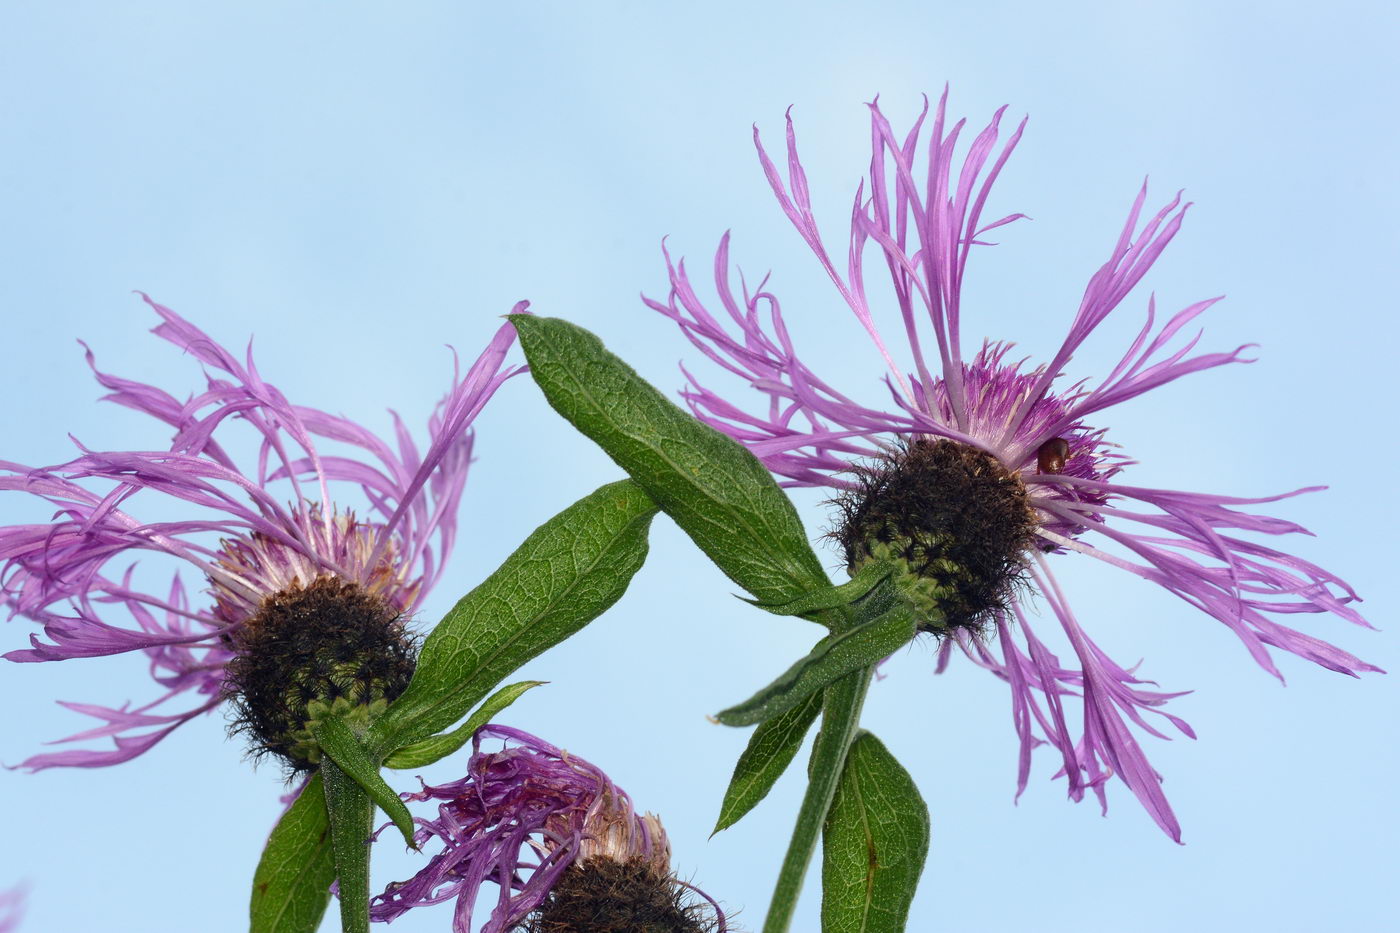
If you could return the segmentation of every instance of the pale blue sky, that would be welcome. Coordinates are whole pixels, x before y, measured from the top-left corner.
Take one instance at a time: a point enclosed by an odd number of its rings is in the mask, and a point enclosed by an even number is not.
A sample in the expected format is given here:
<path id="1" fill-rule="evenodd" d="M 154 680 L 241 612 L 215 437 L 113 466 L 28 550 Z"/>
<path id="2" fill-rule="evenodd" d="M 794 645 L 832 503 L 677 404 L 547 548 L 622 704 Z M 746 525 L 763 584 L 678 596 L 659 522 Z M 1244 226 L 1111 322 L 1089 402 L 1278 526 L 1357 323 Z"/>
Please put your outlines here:
<path id="1" fill-rule="evenodd" d="M 1294 546 L 1355 584 L 1380 634 L 1324 620 L 1306 628 L 1392 670 L 1400 666 L 1395 637 L 1394 351 L 1396 13 L 1379 3 L 875 3 L 645 4 L 364 4 L 7 3 L 0 7 L 0 233 L 2 458 L 39 465 L 70 457 L 69 432 L 93 447 L 159 446 L 165 432 L 127 412 L 101 405 L 74 338 L 86 339 L 106 368 L 183 394 L 198 385 L 198 367 L 146 333 L 152 317 L 131 290 L 141 288 L 236 348 L 255 334 L 260 370 L 291 397 L 387 428 L 389 406 L 417 424 L 450 379 L 448 343 L 473 356 L 517 298 L 589 327 L 664 389 L 678 387 L 677 359 L 700 359 L 637 295 L 665 293 L 660 238 L 702 270 L 723 230 L 733 228 L 735 258 L 752 274 L 771 269 L 797 340 L 828 379 L 878 401 L 879 362 L 767 192 L 749 141 L 753 122 L 776 140 L 793 104 L 811 183 L 829 231 L 839 231 L 869 154 L 865 103 L 877 93 L 898 125 L 949 81 L 953 111 L 981 121 L 1003 102 L 1032 121 L 988 211 L 1029 213 L 969 273 L 966 328 L 1046 356 L 1069 321 L 1086 278 L 1104 258 L 1144 173 L 1159 200 L 1182 187 L 1197 207 L 1147 284 L 1167 309 L 1225 292 L 1206 322 L 1210 349 L 1258 341 L 1260 362 L 1202 375 L 1115 410 L 1110 436 L 1141 461 L 1132 481 L 1253 496 L 1324 482 L 1331 490 L 1278 507 L 1319 535 Z M 1286 689 L 1257 668 L 1226 630 L 1140 580 L 1068 557 L 1061 566 L 1079 616 L 1107 649 L 1172 690 L 1196 690 L 1174 704 L 1201 738 L 1148 745 L 1185 829 L 1184 848 L 1165 839 L 1121 786 L 1111 788 L 1109 816 L 1066 802 L 1049 754 L 1037 759 L 1031 788 L 1014 807 L 1015 746 L 1005 688 L 965 666 L 935 680 L 928 643 L 890 661 L 864 720 L 907 765 L 930 803 L 934 843 L 910 930 L 1160 931 L 1377 929 L 1394 915 L 1397 743 L 1394 678 L 1348 679 L 1285 657 Z M 598 763 L 667 822 L 680 870 L 759 926 L 801 789 L 796 770 L 749 819 L 706 841 L 743 735 L 704 720 L 780 672 L 812 639 L 810 627 L 748 611 L 667 520 L 656 522 L 652 558 L 616 610 L 521 674 L 553 681 L 502 717 Z M 32 883 L 27 932 L 243 930 L 250 874 L 278 808 L 275 769 L 252 771 L 217 717 L 193 723 L 140 760 L 109 770 L 0 775 L 7 824 L 0 876 Z M 551 414 L 530 382 L 517 379 L 484 413 L 452 571 L 423 614 L 431 622 L 544 519 L 618 471 Z M 10 764 L 83 723 L 52 700 L 141 701 L 149 696 L 141 663 L 130 658 L 0 668 L 0 760 Z M 1074 361 L 1077 374 L 1102 376 L 1139 322 L 1146 289 Z M 405 917 L 395 931 L 448 930 L 446 907 Z M 826 528 L 818 494 L 799 497 L 813 536 Z M 38 519 L 30 505 L 4 498 L 0 522 Z M 379 881 L 404 876 L 411 860 L 386 852 Z M 4 649 L 24 642 L 24 623 L 0 627 Z M 816 930 L 814 885 L 797 930 Z"/>

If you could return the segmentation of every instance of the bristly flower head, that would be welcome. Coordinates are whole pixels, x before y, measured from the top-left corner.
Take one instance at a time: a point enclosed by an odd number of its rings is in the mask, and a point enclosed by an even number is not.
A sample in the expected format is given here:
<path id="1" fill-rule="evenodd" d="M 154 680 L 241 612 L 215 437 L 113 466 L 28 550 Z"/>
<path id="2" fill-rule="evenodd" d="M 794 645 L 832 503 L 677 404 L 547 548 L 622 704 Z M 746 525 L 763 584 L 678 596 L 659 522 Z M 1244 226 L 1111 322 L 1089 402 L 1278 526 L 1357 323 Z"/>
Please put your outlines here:
<path id="1" fill-rule="evenodd" d="M 306 727 L 326 711 L 368 717 L 402 691 L 412 673 L 414 645 L 403 624 L 439 577 L 456 535 L 456 514 L 471 460 L 473 419 L 504 381 L 524 368 L 502 368 L 515 331 L 503 325 L 465 375 L 456 373 L 449 391 L 428 419 L 429 445 L 421 452 L 395 414 L 396 443 L 387 443 L 350 420 L 290 402 L 258 373 L 250 351 L 243 362 L 172 311 L 146 299 L 163 321 L 152 331 L 194 357 L 206 370 L 207 388 L 183 401 L 153 386 L 100 372 L 86 355 L 109 400 L 153 416 L 175 430 L 169 450 L 91 451 L 61 465 L 35 469 L 0 461 L 0 488 L 42 497 L 58 508 L 51 523 L 0 527 L 0 605 L 43 626 L 28 648 L 7 653 L 11 661 L 39 662 L 142 651 L 163 694 L 137 708 L 64 703 L 103 724 L 60 741 L 112 738 L 115 748 L 35 755 L 20 767 L 99 766 L 130 760 L 153 746 L 181 724 L 232 700 L 236 729 L 250 734 L 256 753 L 276 753 L 293 771 L 310 768 L 318 755 Z M 187 561 L 202 579 L 193 594 L 177 571 L 164 592 L 149 592 L 136 582 L 135 559 L 143 551 Z M 190 514 L 176 521 L 143 521 L 137 507 L 154 493 L 175 497 Z M 234 420 L 249 425 L 258 444 L 249 464 L 239 465 L 227 434 Z M 360 488 L 367 506 L 359 516 L 331 494 Z M 354 456 L 318 449 L 328 441 L 353 450 Z M 195 701 L 176 713 L 167 709 L 186 693 Z"/>
<path id="2" fill-rule="evenodd" d="M 1337 647 L 1277 622 L 1277 616 L 1326 612 L 1365 626 L 1350 603 L 1358 597 L 1342 580 L 1307 561 L 1240 536 L 1305 532 L 1300 526 L 1252 509 L 1295 493 L 1253 499 L 1125 485 L 1116 476 L 1132 462 L 1114 451 L 1099 420 L 1106 410 L 1185 375 L 1244 360 L 1239 350 L 1191 355 L 1197 339 L 1177 336 L 1218 298 L 1193 303 L 1158 326 L 1151 297 L 1143 328 L 1102 382 L 1063 384 L 1071 355 L 1140 281 L 1179 229 L 1186 209 L 1178 196 L 1142 222 L 1147 186 L 1139 192 L 1107 260 L 1091 277 L 1060 348 L 1047 364 L 1030 366 L 1009 356 L 1008 343 L 984 342 L 969 359 L 964 352 L 961 292 L 968 259 L 987 233 L 1024 215 L 983 219 L 990 189 L 1021 136 L 1024 120 L 997 150 L 1004 107 L 955 159 L 965 122 L 945 123 L 946 91 L 924 136 L 928 107 L 901 139 L 873 102 L 870 175 L 855 192 L 845 270 L 839 269 L 820 236 L 789 115 L 786 182 L 754 131 L 759 158 L 772 191 L 884 359 L 891 411 L 856 403 L 802 363 L 773 293 L 731 286 L 728 233 L 720 242 L 712 274 L 728 323 L 707 311 L 682 264 L 666 259 L 672 288 L 667 300 L 645 302 L 677 323 L 699 351 L 768 397 L 760 411 L 723 398 L 690 375 L 684 395 L 698 418 L 745 444 L 787 485 L 834 488 L 845 519 L 833 534 L 853 569 L 874 558 L 892 563 L 898 583 L 926 612 L 923 628 L 940 636 L 939 672 L 956 649 L 1009 684 L 1020 749 L 1018 794 L 1027 784 L 1033 747 L 1048 742 L 1058 751 L 1073 800 L 1091 790 L 1105 803 L 1104 783 L 1117 774 L 1164 831 L 1179 842 L 1181 829 L 1132 730 L 1166 738 L 1148 718 L 1157 715 L 1188 736 L 1191 727 L 1161 708 L 1174 694 L 1145 689 L 1134 668 L 1118 666 L 1089 638 L 1061 594 L 1047 557 L 1078 552 L 1156 583 L 1232 629 L 1260 665 L 1279 677 L 1268 648 L 1279 648 L 1344 674 L 1379 670 Z M 872 244 L 887 270 L 912 365 L 902 367 L 874 321 L 863 262 Z M 1052 607 L 1076 660 L 1064 664 L 1038 635 L 1024 606 L 1036 591 Z M 1076 696 L 1083 719 L 1076 729 L 1067 701 Z"/>
<path id="3" fill-rule="evenodd" d="M 416 907 L 456 899 L 453 926 L 455 933 L 470 933 L 473 906 L 482 887 L 489 880 L 500 887 L 497 902 L 480 933 L 502 933 L 519 928 L 534 933 L 622 933 L 639 930 L 667 933 L 723 933 L 726 919 L 716 903 L 670 873 L 670 846 L 659 819 L 650 813 L 637 815 L 627 794 L 595 766 L 528 733 L 491 724 L 478 730 L 464 779 L 402 796 L 409 801 L 440 800 L 437 820 L 417 819 L 419 848 L 438 838 L 445 847 L 409 881 L 393 883 L 371 902 L 371 920 L 389 922 Z M 482 752 L 482 739 L 500 739 L 513 744 L 496 752 Z"/>

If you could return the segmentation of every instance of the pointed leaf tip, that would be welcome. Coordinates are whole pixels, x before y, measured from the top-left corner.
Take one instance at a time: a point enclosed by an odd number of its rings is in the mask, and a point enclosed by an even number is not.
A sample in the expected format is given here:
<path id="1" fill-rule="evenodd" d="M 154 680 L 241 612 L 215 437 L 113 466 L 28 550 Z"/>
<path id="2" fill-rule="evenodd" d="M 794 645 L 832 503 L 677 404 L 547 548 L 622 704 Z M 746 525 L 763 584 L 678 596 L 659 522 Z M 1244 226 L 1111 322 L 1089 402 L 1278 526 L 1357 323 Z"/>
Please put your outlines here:
<path id="1" fill-rule="evenodd" d="M 631 367 L 607 350 L 596 335 L 558 318 L 512 317 L 532 374 L 553 408 L 606 451 L 730 578 L 763 602 L 781 604 L 830 585 L 793 506 L 763 464 L 739 443 L 694 418 L 641 378 Z"/>
<path id="2" fill-rule="evenodd" d="M 325 755 L 334 762 L 346 776 L 360 786 L 371 801 L 387 814 L 401 833 L 410 848 L 416 849 L 413 820 L 404 802 L 382 777 L 378 764 L 373 761 L 352 729 L 339 717 L 327 717 L 314 723 L 310 729 Z"/>

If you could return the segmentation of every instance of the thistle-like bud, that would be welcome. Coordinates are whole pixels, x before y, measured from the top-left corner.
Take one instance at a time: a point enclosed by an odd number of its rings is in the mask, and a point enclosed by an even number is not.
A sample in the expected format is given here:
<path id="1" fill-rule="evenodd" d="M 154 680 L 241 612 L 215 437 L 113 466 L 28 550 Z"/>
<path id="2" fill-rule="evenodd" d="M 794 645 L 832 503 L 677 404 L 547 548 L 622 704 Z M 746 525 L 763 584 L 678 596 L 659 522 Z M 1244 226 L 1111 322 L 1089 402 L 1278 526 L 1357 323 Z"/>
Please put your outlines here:
<path id="1" fill-rule="evenodd" d="M 298 583 L 265 598 L 256 613 L 230 635 L 235 657 L 227 664 L 225 683 L 235 714 L 233 729 L 251 736 L 255 754 L 275 754 L 294 772 L 311 770 L 319 763 L 322 753 L 311 732 L 315 722 L 329 715 L 344 719 L 352 728 L 365 726 L 406 688 L 415 668 L 415 642 L 405 629 L 401 613 L 377 594 L 334 576 L 322 576 L 303 586 Z"/>

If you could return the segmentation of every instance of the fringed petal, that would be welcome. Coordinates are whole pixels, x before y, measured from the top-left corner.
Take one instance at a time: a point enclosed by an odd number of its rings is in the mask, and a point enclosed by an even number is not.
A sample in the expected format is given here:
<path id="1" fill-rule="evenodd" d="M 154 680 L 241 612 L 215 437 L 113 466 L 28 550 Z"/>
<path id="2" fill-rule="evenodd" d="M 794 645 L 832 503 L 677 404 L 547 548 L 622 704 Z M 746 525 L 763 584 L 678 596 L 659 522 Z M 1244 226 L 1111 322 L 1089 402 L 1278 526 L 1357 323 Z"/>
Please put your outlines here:
<path id="1" fill-rule="evenodd" d="M 897 134 L 876 102 L 870 103 L 872 160 L 852 202 L 846 269 L 838 269 L 820 235 L 790 116 L 786 119 L 786 178 L 754 132 L 761 167 L 781 207 L 873 341 L 885 364 L 891 403 L 884 412 L 857 404 L 810 370 L 800 358 L 776 297 L 763 289 L 737 297 L 730 286 L 728 233 L 715 256 L 715 286 L 729 322 L 711 316 L 689 281 L 684 263 L 665 258 L 672 289 L 667 301 L 645 303 L 670 318 L 701 353 L 760 392 L 767 404 L 739 405 L 682 368 L 690 385 L 681 393 L 699 418 L 746 445 L 787 485 L 856 489 L 852 471 L 909 436 L 967 444 L 991 453 L 1027 485 L 1042 545 L 1027 560 L 1075 550 L 1157 584 L 1231 628 L 1262 667 L 1278 676 L 1269 648 L 1279 648 L 1349 676 L 1379 669 L 1340 648 L 1275 621 L 1278 616 L 1325 613 L 1364 626 L 1352 588 L 1320 567 L 1247 536 L 1305 533 L 1297 524 L 1247 508 L 1282 497 L 1247 499 L 1131 487 L 1115 481 L 1134 462 L 1084 419 L 1193 373 L 1248 360 L 1245 345 L 1229 352 L 1197 352 L 1193 323 L 1220 299 L 1196 301 L 1158 325 L 1155 298 L 1149 297 L 1145 324 L 1104 379 L 1063 384 L 1072 354 L 1141 281 L 1179 231 L 1187 208 L 1179 194 L 1144 220 L 1148 187 L 1141 187 L 1105 263 L 1091 276 L 1059 350 L 1046 366 L 1009 359 L 1009 343 L 986 342 L 970 361 L 962 356 L 962 287 L 968 259 L 984 234 L 1024 216 L 1018 212 L 983 220 L 992 186 L 1021 137 L 1024 121 L 1001 143 L 1001 109 L 956 158 L 965 121 L 947 122 L 947 88 L 931 113 L 927 102 L 907 133 Z M 1018 795 L 1029 779 L 1032 749 L 1047 742 L 1056 748 L 1072 799 L 1091 791 L 1104 801 L 1109 778 L 1120 777 L 1168 835 L 1179 840 L 1180 829 L 1133 731 L 1163 736 L 1162 721 L 1190 736 L 1190 726 L 1159 708 L 1175 694 L 1156 693 L 1097 649 L 1059 595 L 1047 569 L 1036 571 L 1078 662 L 1063 663 L 1037 636 L 1018 604 L 996 619 L 1000 656 L 965 633 L 950 635 L 940 646 L 936 670 L 944 671 L 955 649 L 1009 683 L 1013 722 L 1019 740 Z M 876 326 L 868 294 L 863 252 L 873 244 L 883 255 L 914 366 L 902 370 Z M 1083 708 L 1083 726 L 1073 729 L 1068 708 L 1074 702 Z M 1095 534 L 1116 543 L 1112 551 L 1087 542 Z M 1059 453 L 1042 465 L 1040 452 L 1050 443 Z"/>
<path id="2" fill-rule="evenodd" d="M 148 414 L 175 429 L 169 450 L 100 451 L 83 448 L 76 459 L 40 470 L 0 461 L 0 490 L 41 497 L 57 509 L 50 523 L 0 527 L 0 606 L 43 627 L 30 637 L 31 647 L 6 653 L 10 661 L 50 661 L 140 651 L 150 657 L 152 677 L 168 691 L 158 700 L 138 709 L 71 704 L 78 711 L 107 723 L 62 741 L 111 738 L 117 747 L 103 752 L 72 751 L 36 756 L 23 763 L 26 768 L 109 765 L 141 754 L 182 723 L 218 705 L 228 650 L 223 636 L 242 623 L 272 594 L 323 575 L 336 575 L 378 594 L 406 613 L 417 607 L 441 572 L 456 536 L 456 516 L 471 459 L 473 420 L 504 381 L 524 370 L 504 366 L 515 332 L 504 324 L 465 374 L 454 372 L 451 389 L 428 419 L 429 444 L 421 455 L 398 416 L 393 446 L 350 420 L 291 402 L 259 374 L 250 349 L 241 359 L 168 308 L 142 296 L 162 321 L 153 332 L 196 358 L 206 369 L 205 389 L 182 402 L 161 389 L 100 371 L 85 345 L 87 359 L 108 400 Z M 212 587 L 212 608 L 191 607 L 177 579 L 168 598 L 145 593 L 132 583 L 133 572 L 109 573 L 109 561 L 145 551 L 190 563 Z M 173 497 L 199 514 L 176 521 L 146 522 L 136 517 L 136 506 L 155 493 Z M 240 466 L 218 439 L 233 420 L 252 426 L 258 442 L 255 461 Z M 331 486 L 359 488 L 370 507 L 362 522 L 331 496 Z M 205 699 L 184 714 L 156 715 L 146 711 L 189 689 Z M 330 440 L 353 452 L 323 457 L 316 442 Z"/>

